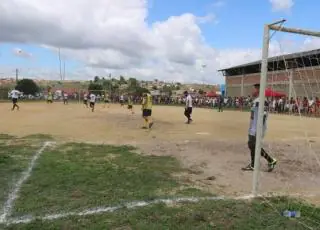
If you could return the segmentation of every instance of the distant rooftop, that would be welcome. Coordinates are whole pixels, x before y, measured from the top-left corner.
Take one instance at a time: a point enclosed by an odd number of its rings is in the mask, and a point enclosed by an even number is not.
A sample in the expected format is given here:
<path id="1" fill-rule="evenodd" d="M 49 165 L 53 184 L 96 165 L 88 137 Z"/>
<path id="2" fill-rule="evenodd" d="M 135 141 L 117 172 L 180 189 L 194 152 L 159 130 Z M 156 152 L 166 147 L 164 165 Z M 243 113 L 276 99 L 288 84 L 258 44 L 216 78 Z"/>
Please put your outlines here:
<path id="1" fill-rule="evenodd" d="M 271 57 L 268 60 L 268 71 L 278 71 L 287 69 L 307 67 L 320 66 L 320 49 L 316 49 L 314 50 L 308 51 L 289 54 Z M 223 72 L 224 76 L 231 76 L 256 73 L 261 73 L 261 60 L 253 62 L 249 63 L 222 69 L 217 71 Z"/>

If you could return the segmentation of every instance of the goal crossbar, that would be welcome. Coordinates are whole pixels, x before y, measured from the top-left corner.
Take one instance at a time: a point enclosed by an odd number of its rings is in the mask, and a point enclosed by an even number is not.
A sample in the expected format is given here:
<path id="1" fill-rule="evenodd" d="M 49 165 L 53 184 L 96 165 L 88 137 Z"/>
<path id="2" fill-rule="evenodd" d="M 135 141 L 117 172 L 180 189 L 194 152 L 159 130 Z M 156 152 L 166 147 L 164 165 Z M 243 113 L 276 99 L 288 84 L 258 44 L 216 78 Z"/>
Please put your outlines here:
<path id="1" fill-rule="evenodd" d="M 301 29 L 292 28 L 284 27 L 276 25 L 268 25 L 269 29 L 271 30 L 283 32 L 298 34 L 303 35 L 318 37 L 320 37 L 320 32 L 307 30 Z"/>

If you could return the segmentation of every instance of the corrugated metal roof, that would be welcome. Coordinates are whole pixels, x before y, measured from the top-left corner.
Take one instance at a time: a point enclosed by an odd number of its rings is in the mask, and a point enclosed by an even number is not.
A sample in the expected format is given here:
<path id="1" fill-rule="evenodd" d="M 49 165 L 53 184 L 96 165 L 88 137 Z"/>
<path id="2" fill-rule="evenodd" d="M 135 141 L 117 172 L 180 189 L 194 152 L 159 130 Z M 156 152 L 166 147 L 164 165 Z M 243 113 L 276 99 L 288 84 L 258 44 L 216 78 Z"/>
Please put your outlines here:
<path id="1" fill-rule="evenodd" d="M 316 55 L 320 55 L 320 49 L 316 49 L 314 50 L 313 50 L 302 52 L 288 54 L 271 57 L 268 60 L 269 64 L 270 63 L 277 61 L 280 61 L 286 59 L 293 59 L 298 58 L 311 56 Z M 219 71 L 224 71 L 239 68 L 243 68 L 247 67 L 261 64 L 261 60 L 257 60 L 259 61 L 256 61 L 244 64 L 231 67 L 218 70 Z"/>

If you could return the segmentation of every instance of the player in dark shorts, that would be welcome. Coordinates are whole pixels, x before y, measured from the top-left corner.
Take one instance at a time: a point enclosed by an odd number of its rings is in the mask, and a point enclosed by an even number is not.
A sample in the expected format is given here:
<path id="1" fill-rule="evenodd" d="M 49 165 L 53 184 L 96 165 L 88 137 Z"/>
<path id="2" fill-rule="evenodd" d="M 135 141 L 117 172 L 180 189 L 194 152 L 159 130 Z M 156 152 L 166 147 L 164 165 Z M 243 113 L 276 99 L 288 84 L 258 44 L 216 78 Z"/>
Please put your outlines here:
<path id="1" fill-rule="evenodd" d="M 123 95 L 121 95 L 119 100 L 120 102 L 121 107 L 125 106 L 124 105 L 124 99 Z"/>
<path id="2" fill-rule="evenodd" d="M 154 124 L 152 120 L 152 97 L 149 93 L 145 93 L 143 94 L 142 109 L 142 116 L 145 122 L 145 125 L 141 128 L 146 129 L 151 129 L 151 128 L 153 125 Z"/>
<path id="3" fill-rule="evenodd" d="M 96 99 L 96 95 L 91 92 L 89 94 L 90 99 L 88 100 L 90 100 L 90 104 L 89 105 L 93 113 L 94 111 Z"/>
<path id="4" fill-rule="evenodd" d="M 86 92 L 83 96 L 83 103 L 86 107 L 87 109 L 88 107 L 88 95 Z"/>
<path id="5" fill-rule="evenodd" d="M 68 103 L 68 94 L 67 93 L 63 93 L 63 102 L 66 106 Z"/>
<path id="6" fill-rule="evenodd" d="M 128 110 L 132 113 L 130 114 L 134 114 L 133 107 L 133 99 L 131 95 L 129 95 L 128 98 L 128 107 L 127 105 Z"/>

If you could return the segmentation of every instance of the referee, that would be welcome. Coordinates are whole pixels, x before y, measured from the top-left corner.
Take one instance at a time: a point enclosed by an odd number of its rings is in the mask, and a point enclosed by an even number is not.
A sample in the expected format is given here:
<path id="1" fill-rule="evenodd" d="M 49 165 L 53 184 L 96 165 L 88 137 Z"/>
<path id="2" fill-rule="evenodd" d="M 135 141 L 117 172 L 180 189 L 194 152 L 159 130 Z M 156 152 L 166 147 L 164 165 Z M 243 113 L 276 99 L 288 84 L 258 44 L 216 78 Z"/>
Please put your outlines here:
<path id="1" fill-rule="evenodd" d="M 192 111 L 192 98 L 190 94 L 186 91 L 185 90 L 184 95 L 186 99 L 185 103 L 186 103 L 184 114 L 187 118 L 187 122 L 185 123 L 189 124 L 193 121 L 191 117 Z"/>
<path id="2" fill-rule="evenodd" d="M 242 170 L 247 171 L 253 171 L 254 169 L 255 154 L 256 140 L 257 122 L 258 118 L 259 98 L 260 84 L 255 84 L 254 86 L 253 97 L 255 97 L 251 110 L 250 122 L 249 129 L 249 133 L 248 148 L 250 149 L 251 159 L 251 163 L 247 166 L 243 168 L 242 169 Z M 262 148 L 261 149 L 261 156 L 262 156 L 267 160 L 268 164 L 268 171 L 271 172 L 275 167 L 277 163 L 277 160 L 273 158 Z M 268 106 L 268 102 L 266 101 L 265 100 L 264 105 L 263 130 L 262 137 L 264 137 L 267 128 Z"/>

